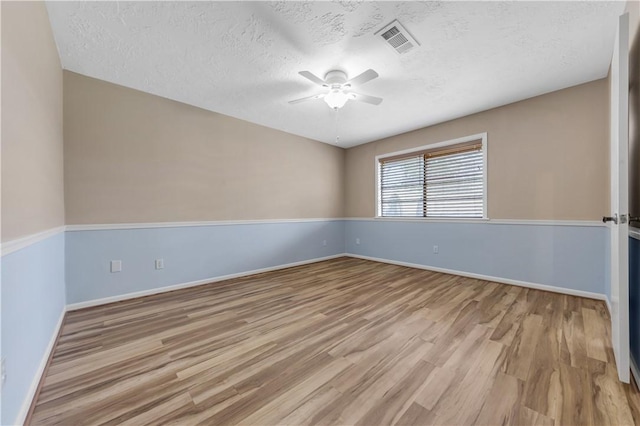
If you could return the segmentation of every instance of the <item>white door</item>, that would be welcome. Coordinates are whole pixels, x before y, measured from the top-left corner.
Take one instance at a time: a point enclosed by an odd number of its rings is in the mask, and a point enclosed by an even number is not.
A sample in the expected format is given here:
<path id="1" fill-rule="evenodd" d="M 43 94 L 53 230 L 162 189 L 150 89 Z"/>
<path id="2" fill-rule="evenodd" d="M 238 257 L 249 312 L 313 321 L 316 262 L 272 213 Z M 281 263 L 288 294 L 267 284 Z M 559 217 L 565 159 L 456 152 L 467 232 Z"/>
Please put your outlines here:
<path id="1" fill-rule="evenodd" d="M 613 219 L 610 223 L 611 253 L 611 302 L 612 342 L 620 381 L 628 383 L 630 379 L 629 316 L 628 213 L 628 152 L 629 148 L 628 133 L 628 112 L 629 68 L 628 59 L 629 27 L 628 14 L 624 14 L 619 19 L 611 67 L 611 212 Z"/>

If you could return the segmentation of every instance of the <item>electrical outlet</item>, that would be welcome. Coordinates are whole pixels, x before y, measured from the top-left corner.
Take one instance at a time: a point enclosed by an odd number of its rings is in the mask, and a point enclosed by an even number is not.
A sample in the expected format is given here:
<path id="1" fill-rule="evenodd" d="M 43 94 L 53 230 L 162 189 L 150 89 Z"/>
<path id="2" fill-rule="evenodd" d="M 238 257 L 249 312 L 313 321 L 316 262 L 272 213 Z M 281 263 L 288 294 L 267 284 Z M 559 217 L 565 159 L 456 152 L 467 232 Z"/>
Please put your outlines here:
<path id="1" fill-rule="evenodd" d="M 438 254 L 439 252 L 439 247 L 438 245 L 434 245 L 433 248 L 433 252 L 434 254 Z"/>
<path id="2" fill-rule="evenodd" d="M 6 381 L 6 360 L 7 359 L 3 358 L 2 359 L 0 362 L 0 371 L 1 383 L 3 387 Z"/>
<path id="3" fill-rule="evenodd" d="M 327 240 L 323 240 L 322 245 L 323 246 L 327 246 Z"/>
<path id="4" fill-rule="evenodd" d="M 356 245 L 360 245 L 360 239 L 358 238 L 356 238 L 355 243 L 356 241 Z"/>
<path id="5" fill-rule="evenodd" d="M 155 262 L 155 269 L 157 270 L 164 269 L 164 260 L 162 259 L 156 259 Z"/>
<path id="6" fill-rule="evenodd" d="M 122 270 L 122 261 L 120 260 L 112 260 L 110 263 L 110 269 L 111 273 L 121 272 Z"/>

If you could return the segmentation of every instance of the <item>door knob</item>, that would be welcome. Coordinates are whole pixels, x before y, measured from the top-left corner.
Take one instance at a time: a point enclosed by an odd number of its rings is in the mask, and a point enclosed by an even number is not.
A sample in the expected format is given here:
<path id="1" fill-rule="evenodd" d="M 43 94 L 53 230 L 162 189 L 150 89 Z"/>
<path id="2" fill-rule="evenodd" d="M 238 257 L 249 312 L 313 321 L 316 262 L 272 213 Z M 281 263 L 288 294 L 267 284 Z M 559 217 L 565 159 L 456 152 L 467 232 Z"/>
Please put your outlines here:
<path id="1" fill-rule="evenodd" d="M 618 217 L 617 213 L 611 217 L 603 216 L 602 220 L 604 223 L 609 222 L 613 222 L 614 224 L 618 224 Z"/>

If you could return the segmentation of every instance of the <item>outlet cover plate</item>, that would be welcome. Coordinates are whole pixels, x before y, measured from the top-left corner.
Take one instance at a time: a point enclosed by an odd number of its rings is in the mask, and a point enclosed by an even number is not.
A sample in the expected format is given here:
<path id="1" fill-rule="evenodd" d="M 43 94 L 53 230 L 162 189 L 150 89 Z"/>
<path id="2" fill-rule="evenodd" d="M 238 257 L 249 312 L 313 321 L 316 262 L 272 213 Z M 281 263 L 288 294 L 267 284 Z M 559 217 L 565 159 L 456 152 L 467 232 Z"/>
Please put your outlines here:
<path id="1" fill-rule="evenodd" d="M 6 373 L 6 359 L 4 358 L 2 358 L 0 362 L 0 371 L 1 385 L 4 386 L 6 379 L 7 374 Z"/>
<path id="2" fill-rule="evenodd" d="M 120 260 L 112 260 L 110 263 L 110 269 L 111 273 L 121 272 L 122 270 L 122 261 Z"/>

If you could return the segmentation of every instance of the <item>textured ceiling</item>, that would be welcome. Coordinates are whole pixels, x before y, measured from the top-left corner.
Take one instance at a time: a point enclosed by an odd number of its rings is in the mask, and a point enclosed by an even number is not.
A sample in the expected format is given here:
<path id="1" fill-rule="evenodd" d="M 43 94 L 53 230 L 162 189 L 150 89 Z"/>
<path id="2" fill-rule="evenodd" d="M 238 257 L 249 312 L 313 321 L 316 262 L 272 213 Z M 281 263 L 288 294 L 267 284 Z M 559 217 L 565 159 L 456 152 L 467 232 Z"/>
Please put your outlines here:
<path id="1" fill-rule="evenodd" d="M 347 147 L 375 140 L 607 76 L 618 15 L 624 11 L 625 2 L 366 2 L 362 1 L 282 2 L 48 2 L 47 6 L 63 67 L 69 70 L 334 145 L 339 134 L 339 146 Z M 340 69 L 352 77 L 369 68 L 376 70 L 380 77 L 360 87 L 359 92 L 385 98 L 379 106 L 350 101 L 337 114 L 319 99 L 291 106 L 287 101 L 316 93 L 319 88 L 296 73 L 306 69 L 321 77 L 329 70 Z M 397 18 L 422 45 L 405 55 L 399 55 L 373 33 Z"/>

